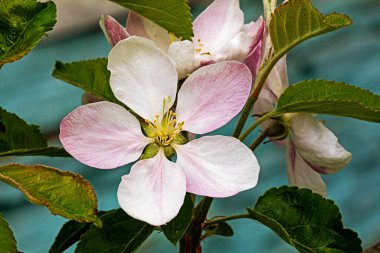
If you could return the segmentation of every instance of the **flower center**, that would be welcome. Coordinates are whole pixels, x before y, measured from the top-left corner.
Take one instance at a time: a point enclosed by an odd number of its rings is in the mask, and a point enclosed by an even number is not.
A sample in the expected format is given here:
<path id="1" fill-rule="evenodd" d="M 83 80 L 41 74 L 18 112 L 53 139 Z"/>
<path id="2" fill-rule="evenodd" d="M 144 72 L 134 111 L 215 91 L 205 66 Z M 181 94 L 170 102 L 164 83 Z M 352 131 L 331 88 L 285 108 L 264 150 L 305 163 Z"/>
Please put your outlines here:
<path id="1" fill-rule="evenodd" d="M 211 53 L 209 52 L 203 52 L 202 54 L 202 52 L 204 45 L 205 44 L 201 43 L 201 39 L 197 39 L 198 47 L 194 49 L 195 53 L 202 55 L 203 55 L 211 56 Z"/>
<path id="2" fill-rule="evenodd" d="M 156 114 L 154 119 L 152 123 L 148 120 L 144 120 L 149 124 L 149 127 L 152 133 L 152 137 L 155 138 L 156 143 L 161 146 L 166 146 L 170 145 L 171 141 L 181 132 L 183 128 L 184 122 L 177 122 L 176 118 L 176 114 L 172 110 L 168 108 L 171 103 L 171 99 L 169 95 L 168 99 L 168 103 L 166 105 L 166 99 L 163 100 L 162 119 L 160 119 L 160 115 Z"/>

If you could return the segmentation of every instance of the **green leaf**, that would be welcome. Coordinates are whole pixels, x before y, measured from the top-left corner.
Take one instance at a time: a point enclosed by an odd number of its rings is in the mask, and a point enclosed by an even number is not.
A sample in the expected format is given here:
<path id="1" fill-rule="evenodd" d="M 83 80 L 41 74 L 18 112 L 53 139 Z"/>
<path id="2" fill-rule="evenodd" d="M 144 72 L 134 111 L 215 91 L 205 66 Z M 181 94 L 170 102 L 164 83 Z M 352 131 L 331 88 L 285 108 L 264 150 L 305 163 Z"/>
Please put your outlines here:
<path id="1" fill-rule="evenodd" d="M 54 3 L 50 1 L 45 3 L 41 3 L 34 0 L 0 0 L 0 68 L 3 64 L 15 61 L 23 57 L 33 49 L 45 34 L 53 28 L 56 22 L 56 7 Z"/>
<path id="2" fill-rule="evenodd" d="M 171 221 L 166 225 L 160 227 L 162 229 L 164 234 L 169 241 L 175 245 L 177 244 L 177 243 L 185 233 L 190 224 L 191 224 L 194 204 L 192 198 L 190 194 L 186 194 L 186 195 L 183 206 L 181 208 L 177 216 Z"/>
<path id="3" fill-rule="evenodd" d="M 35 155 L 46 156 L 54 156 L 63 157 L 70 156 L 63 148 L 53 147 L 47 147 L 46 139 L 40 131 L 38 127 L 34 125 L 28 125 L 24 120 L 20 119 L 17 115 L 10 113 L 6 111 L 0 107 L 0 157 L 7 156 Z"/>
<path id="4" fill-rule="evenodd" d="M 234 236 L 233 235 L 234 233 L 232 228 L 231 227 L 227 222 L 223 221 L 216 223 L 211 225 L 206 228 L 206 232 L 204 236 L 205 237 L 207 237 L 217 235 L 228 237 Z"/>
<path id="5" fill-rule="evenodd" d="M 15 253 L 17 252 L 16 241 L 14 236 L 9 226 L 0 213 L 0 253 Z"/>
<path id="6" fill-rule="evenodd" d="M 91 227 L 91 223 L 80 223 L 76 221 L 72 220 L 67 222 L 66 222 L 62 227 L 49 251 L 49 253 L 59 253 L 63 252 L 71 246 L 80 240 L 80 237 L 88 231 Z M 102 215 L 103 215 L 108 212 L 100 211 L 99 213 L 100 219 Z"/>
<path id="7" fill-rule="evenodd" d="M 280 236 L 285 241 L 302 253 L 361 253 L 361 242 L 356 233 L 348 229 L 343 229 L 342 218 L 338 208 L 333 201 L 326 199 L 319 195 L 314 193 L 307 189 L 299 189 L 296 187 L 285 187 L 275 188 L 268 191 L 262 196 L 258 200 L 253 209 L 247 209 L 252 218 L 267 226 Z"/>
<path id="8" fill-rule="evenodd" d="M 99 228 L 92 226 L 90 230 L 82 236 L 75 251 L 77 253 L 94 253 L 92 252 L 103 253 L 114 252 L 131 253 L 135 251 L 149 236 L 153 231 L 154 227 L 148 224 L 138 220 L 136 220 L 126 214 L 122 209 L 119 209 L 108 213 L 100 217 L 104 227 Z"/>
<path id="9" fill-rule="evenodd" d="M 321 14 L 317 9 L 313 7 L 310 0 L 289 0 L 289 1 L 279 6 L 275 11 L 271 18 L 270 27 L 270 34 L 276 56 L 277 55 L 283 56 L 292 48 L 304 41 L 310 38 L 326 33 L 351 25 L 352 23 L 351 19 L 347 16 L 343 14 L 334 13 L 326 15 Z"/>
<path id="10" fill-rule="evenodd" d="M 193 35 L 192 26 L 192 17 L 189 6 L 186 0 L 167 0 L 163 1 L 141 0 L 109 0 L 127 8 L 149 19 L 164 28 L 169 32 L 173 33 L 178 37 L 186 40 L 190 40 Z"/>
<path id="11" fill-rule="evenodd" d="M 332 81 L 320 80 L 312 80 L 308 81 L 302 81 L 286 89 L 284 93 L 280 96 L 277 107 L 275 111 L 277 115 L 285 113 L 300 112 L 318 113 L 349 117 L 374 122 L 380 122 L 380 96 L 374 94 L 366 90 L 354 86 Z"/>
<path id="12" fill-rule="evenodd" d="M 71 84 L 82 89 L 86 91 L 92 95 L 101 99 L 115 103 L 120 103 L 115 97 L 110 87 L 109 81 L 110 77 L 110 73 L 107 69 L 107 58 L 100 58 L 91 60 L 68 63 L 64 63 L 57 61 L 52 75 L 56 78 Z"/>
<path id="13" fill-rule="evenodd" d="M 63 225 L 52 246 L 49 251 L 49 253 L 59 253 L 63 252 L 78 241 L 79 241 L 80 237 L 84 234 L 90 229 L 91 225 L 91 223 L 79 223 L 75 221 L 71 220 Z"/>
<path id="14" fill-rule="evenodd" d="M 97 215 L 97 200 L 94 191 L 89 182 L 85 180 L 82 176 L 66 171 L 61 171 L 54 168 L 41 165 L 29 165 L 12 164 L 0 166 L 0 180 L 16 188 L 25 194 L 26 198 L 31 202 L 38 205 L 43 205 L 49 208 L 52 214 L 60 215 L 66 218 L 75 220 L 79 222 L 92 222 L 101 227 L 101 223 Z"/>

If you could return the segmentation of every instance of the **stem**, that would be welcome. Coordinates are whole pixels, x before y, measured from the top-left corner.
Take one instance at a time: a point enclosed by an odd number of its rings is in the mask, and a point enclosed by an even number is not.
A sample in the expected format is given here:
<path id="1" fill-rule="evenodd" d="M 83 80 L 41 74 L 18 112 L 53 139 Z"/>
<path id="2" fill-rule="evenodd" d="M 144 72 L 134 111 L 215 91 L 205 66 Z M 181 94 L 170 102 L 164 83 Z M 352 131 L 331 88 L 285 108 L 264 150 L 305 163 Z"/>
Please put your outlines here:
<path id="1" fill-rule="evenodd" d="M 183 237 L 180 242 L 180 253 L 202 253 L 202 248 L 200 244 L 202 239 L 202 233 L 207 215 L 212 203 L 213 198 L 209 197 L 204 197 L 195 209 L 194 214 L 193 221 L 186 233 Z"/>
<path id="2" fill-rule="evenodd" d="M 225 221 L 233 220 L 238 219 L 246 218 L 250 218 L 249 214 L 237 214 L 239 215 L 235 215 L 224 217 L 218 217 L 208 220 L 205 224 L 205 226 L 207 226 L 218 223 Z"/>
<path id="3" fill-rule="evenodd" d="M 254 141 L 250 146 L 250 149 L 253 151 L 261 144 L 268 135 L 268 131 L 267 129 L 263 131 Z"/>
<path id="4" fill-rule="evenodd" d="M 248 99 L 242 111 L 242 114 L 238 122 L 232 137 L 238 138 L 249 116 L 254 104 L 255 104 L 269 74 L 278 61 L 285 54 L 279 53 L 279 54 L 275 54 L 273 58 L 270 60 L 266 62 L 266 61 L 263 62 L 263 66 L 261 70 L 259 72 L 256 78 L 255 82 L 253 86 L 253 91 L 249 98 Z"/>
<path id="5" fill-rule="evenodd" d="M 271 117 L 275 114 L 275 110 L 264 115 L 256 121 L 240 136 L 239 140 L 243 141 L 246 137 L 262 123 Z"/>

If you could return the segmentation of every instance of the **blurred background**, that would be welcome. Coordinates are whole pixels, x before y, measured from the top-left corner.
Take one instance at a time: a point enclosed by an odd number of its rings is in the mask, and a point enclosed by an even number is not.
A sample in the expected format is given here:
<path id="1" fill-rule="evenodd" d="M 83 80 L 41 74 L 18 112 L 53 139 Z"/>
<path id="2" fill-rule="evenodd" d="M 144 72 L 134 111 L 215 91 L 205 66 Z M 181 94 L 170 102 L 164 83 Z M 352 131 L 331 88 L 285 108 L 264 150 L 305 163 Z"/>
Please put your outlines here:
<path id="1" fill-rule="evenodd" d="M 105 0 L 56 0 L 58 7 L 58 23 L 53 32 L 34 50 L 28 56 L 17 62 L 5 65 L 0 72 L 0 106 L 18 115 L 29 123 L 40 125 L 43 131 L 48 137 L 51 144 L 60 145 L 57 138 L 60 120 L 80 104 L 83 91 L 50 77 L 56 60 L 68 62 L 107 56 L 110 48 L 98 25 L 100 14 L 112 14 L 124 25 L 126 18 L 126 10 Z M 378 0 L 331 0 L 316 0 L 312 2 L 323 12 L 340 12 L 348 14 L 355 22 L 352 27 L 306 42 L 292 51 L 288 58 L 290 84 L 310 78 L 335 80 L 357 85 L 380 94 L 380 5 Z M 340 207 L 345 225 L 358 232 L 365 248 L 380 239 L 380 125 L 344 118 L 320 117 L 337 136 L 344 147 L 353 153 L 353 159 L 350 165 L 337 174 L 324 177 L 328 188 L 328 195 Z M 21 193 L 0 182 L 0 209 L 13 230 L 17 239 L 19 250 L 28 253 L 40 253 L 47 252 L 59 230 L 66 220 L 57 216 L 52 216 L 46 208 L 33 205 L 26 201 Z M 284 150 L 272 144 L 265 144 L 257 149 L 256 153 L 261 165 L 260 181 L 257 187 L 233 197 L 215 201 L 209 216 L 241 213 L 243 208 L 252 206 L 259 196 L 272 187 L 287 184 L 285 172 Z M 290 253 L 295 251 L 268 229 L 252 220 L 231 221 L 236 236 L 229 238 L 216 237 L 207 239 L 203 244 L 205 253 L 250 252 Z M 46 158 L 42 157 L 20 158 L 0 158 L 0 164 L 19 162 L 27 164 L 44 164 L 79 173 L 91 182 L 98 196 L 99 209 L 104 210 L 118 208 L 116 193 L 121 176 L 129 172 L 128 166 L 113 170 L 103 171 L 87 167 L 69 158 Z M 162 234 L 155 232 L 138 251 L 144 253 L 169 252 L 177 252 L 177 249 L 164 239 Z M 258 18 L 262 11 L 261 0 L 241 0 L 241 6 L 245 13 L 247 22 Z M 191 1 L 194 17 L 207 6 L 209 1 Z M 231 134 L 236 120 L 216 132 L 220 134 Z M 73 248 L 66 252 L 75 252 Z"/>

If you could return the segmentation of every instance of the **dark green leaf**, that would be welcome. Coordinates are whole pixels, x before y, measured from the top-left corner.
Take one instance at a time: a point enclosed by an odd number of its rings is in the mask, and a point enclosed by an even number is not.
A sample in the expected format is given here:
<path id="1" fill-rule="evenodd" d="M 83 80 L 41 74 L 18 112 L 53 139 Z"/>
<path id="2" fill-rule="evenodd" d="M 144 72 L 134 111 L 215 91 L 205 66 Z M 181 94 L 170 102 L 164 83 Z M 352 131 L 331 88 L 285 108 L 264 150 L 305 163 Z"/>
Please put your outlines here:
<path id="1" fill-rule="evenodd" d="M 134 219 L 127 215 L 122 209 L 119 209 L 108 213 L 100 217 L 103 224 L 103 228 L 92 227 L 88 232 L 83 235 L 76 249 L 75 253 L 91 253 L 95 252 L 100 253 L 107 253 L 111 252 L 120 253 L 132 253 L 146 240 L 153 231 L 154 227 L 146 223 Z"/>
<path id="2" fill-rule="evenodd" d="M 56 7 L 54 3 L 50 1 L 45 3 L 41 3 L 34 0 L 2 0 L 0 3 L 0 66 L 6 63 L 15 61 L 21 58 L 34 48 L 43 36 L 52 29 L 56 22 Z"/>
<path id="3" fill-rule="evenodd" d="M 71 246 L 80 240 L 80 237 L 88 231 L 91 227 L 91 223 L 80 223 L 76 221 L 72 220 L 67 222 L 63 225 L 50 249 L 49 253 L 59 253 L 63 252 Z M 99 216 L 103 215 L 108 212 L 100 211 Z"/>
<path id="4" fill-rule="evenodd" d="M 2 215 L 0 213 L 0 253 L 15 253 L 17 252 L 16 241 L 12 232 L 7 223 L 4 219 Z"/>
<path id="5" fill-rule="evenodd" d="M 234 234 L 233 230 L 229 224 L 224 221 L 222 221 L 211 225 L 207 227 L 204 237 L 207 237 L 217 235 L 228 237 L 234 236 L 232 235 Z"/>
<path id="6" fill-rule="evenodd" d="M 31 202 L 38 205 L 45 205 L 54 214 L 60 215 L 66 218 L 75 220 L 79 222 L 92 222 L 101 227 L 101 223 L 97 215 L 97 201 L 96 196 L 90 184 L 80 175 L 65 171 L 61 171 L 55 168 L 39 165 L 27 165 L 12 164 L 0 166 L 0 180 L 16 188 L 25 194 L 26 198 Z"/>
<path id="7" fill-rule="evenodd" d="M 79 241 L 80 237 L 90 229 L 91 225 L 91 223 L 81 223 L 71 220 L 63 225 L 52 246 L 50 249 L 49 253 L 59 253 L 63 252 L 78 241 Z"/>
<path id="8" fill-rule="evenodd" d="M 276 110 L 276 114 L 280 114 L 294 112 L 304 112 L 328 114 L 340 116 L 350 117 L 367 121 L 380 122 L 380 96 L 374 94 L 360 88 L 342 83 L 332 81 L 318 80 L 313 80 L 309 81 L 302 81 L 289 87 L 280 97 Z"/>
<path id="9" fill-rule="evenodd" d="M 295 187 L 284 187 L 271 189 L 259 198 L 253 209 L 247 209 L 252 218 L 267 226 L 275 232 L 284 240 L 302 253 L 361 253 L 361 242 L 356 233 L 348 229 L 343 229 L 342 218 L 338 208 L 331 200 L 326 199 L 319 195 L 314 193 L 307 189 L 299 189 Z"/>
<path id="10" fill-rule="evenodd" d="M 109 81 L 110 77 L 110 73 L 107 69 L 107 58 L 100 58 L 91 60 L 68 63 L 56 62 L 55 68 L 52 75 L 56 78 L 71 84 L 84 90 L 92 95 L 104 100 L 116 103 L 119 103 L 115 97 L 110 87 Z"/>
<path id="11" fill-rule="evenodd" d="M 289 0 L 277 8 L 271 18 L 270 27 L 270 33 L 275 53 L 278 55 L 284 55 L 292 48 L 298 44 L 310 38 L 342 28 L 351 25 L 352 23 L 351 19 L 347 16 L 342 14 L 334 13 L 326 15 L 321 14 L 317 9 L 313 7 L 310 0 Z"/>
<path id="12" fill-rule="evenodd" d="M 14 114 L 10 113 L 6 111 L 0 107 L 0 157 L 5 156 L 37 155 L 46 156 L 57 156 L 64 157 L 69 155 L 64 149 L 56 147 L 47 147 L 46 139 L 40 131 L 38 127 L 34 125 L 29 125 L 24 121 Z"/>
<path id="13" fill-rule="evenodd" d="M 161 227 L 166 238 L 175 245 L 177 244 L 177 243 L 185 233 L 190 224 L 191 224 L 194 204 L 192 198 L 190 194 L 186 194 L 186 195 L 183 206 L 181 208 L 177 216 L 171 221 L 166 225 L 162 226 Z"/>
<path id="14" fill-rule="evenodd" d="M 190 40 L 193 35 L 192 26 L 192 16 L 188 5 L 186 0 L 167 0 L 163 1 L 141 0 L 109 0 L 127 8 L 147 18 L 156 23 L 170 32 L 183 39 Z"/>

